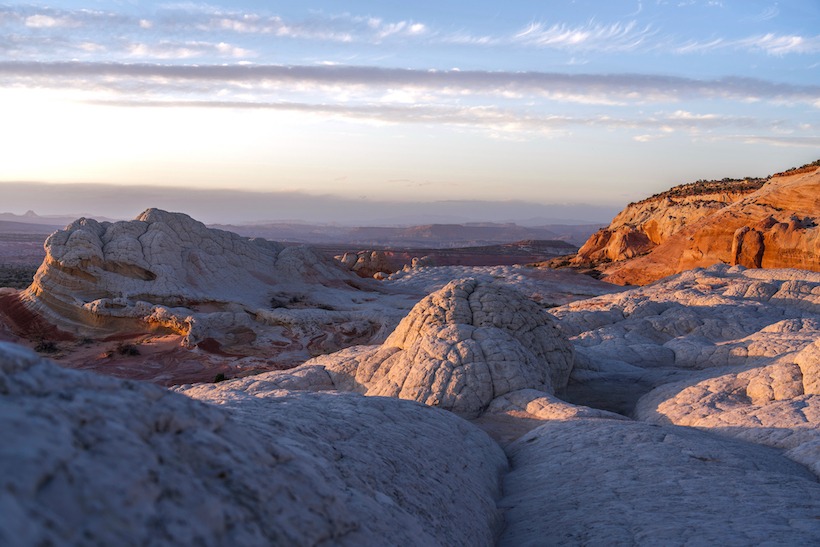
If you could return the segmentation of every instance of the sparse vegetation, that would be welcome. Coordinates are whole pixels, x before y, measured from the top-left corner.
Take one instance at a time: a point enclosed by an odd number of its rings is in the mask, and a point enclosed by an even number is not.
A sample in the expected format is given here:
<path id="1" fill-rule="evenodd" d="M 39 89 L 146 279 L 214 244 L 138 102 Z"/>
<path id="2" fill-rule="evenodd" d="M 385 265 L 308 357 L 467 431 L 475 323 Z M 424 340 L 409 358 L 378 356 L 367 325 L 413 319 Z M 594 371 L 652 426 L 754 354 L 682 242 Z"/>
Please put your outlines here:
<path id="1" fill-rule="evenodd" d="M 32 283 L 34 275 L 37 270 L 37 266 L 4 265 L 0 265 L 0 287 L 8 287 L 18 289 L 25 289 Z"/>
<path id="2" fill-rule="evenodd" d="M 758 178 L 748 177 L 741 179 L 726 178 L 719 180 L 707 180 L 701 179 L 695 182 L 676 186 L 666 191 L 654 195 L 638 202 L 629 203 L 630 206 L 666 198 L 680 198 L 725 192 L 752 192 L 762 187 L 769 179 L 767 178 Z"/>
<path id="3" fill-rule="evenodd" d="M 793 167 L 785 171 L 777 173 L 772 176 L 784 176 L 798 174 L 806 172 L 814 171 L 818 167 L 820 167 L 820 159 L 813 162 L 804 165 L 800 167 Z"/>
<path id="4" fill-rule="evenodd" d="M 271 308 L 282 308 L 305 307 L 303 306 L 298 306 L 298 304 L 304 304 L 305 300 L 305 297 L 301 295 L 293 295 L 277 294 L 271 298 L 270 302 Z"/>
<path id="5" fill-rule="evenodd" d="M 139 349 L 133 344 L 122 344 L 117 347 L 117 353 L 124 356 L 135 356 L 140 355 Z"/>
<path id="6" fill-rule="evenodd" d="M 45 353 L 50 354 L 57 353 L 59 350 L 58 346 L 52 341 L 43 339 L 41 339 L 34 348 L 34 350 L 40 353 Z"/>

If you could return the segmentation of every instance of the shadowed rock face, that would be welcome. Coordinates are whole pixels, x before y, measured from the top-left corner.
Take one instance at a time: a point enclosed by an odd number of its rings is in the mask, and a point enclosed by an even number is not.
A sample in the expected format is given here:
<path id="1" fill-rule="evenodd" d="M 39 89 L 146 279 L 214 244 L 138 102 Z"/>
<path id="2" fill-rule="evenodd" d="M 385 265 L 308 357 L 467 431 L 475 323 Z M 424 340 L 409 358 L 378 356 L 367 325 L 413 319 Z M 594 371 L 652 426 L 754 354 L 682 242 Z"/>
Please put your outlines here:
<path id="1" fill-rule="evenodd" d="M 549 315 L 519 292 L 495 283 L 467 279 L 452 282 L 428 296 L 416 305 L 381 346 L 357 346 L 328 355 L 315 358 L 292 370 L 268 373 L 250 378 L 221 383 L 217 389 L 228 390 L 325 389 L 335 389 L 413 400 L 452 411 L 466 417 L 479 416 L 496 397 L 527 388 L 549 393 L 566 385 L 573 363 L 573 349 Z"/>
<path id="2" fill-rule="evenodd" d="M 359 306 L 366 283 L 340 267 L 338 263 L 305 247 L 287 247 L 266 240 L 245 238 L 229 232 L 212 229 L 186 215 L 150 209 L 133 221 L 109 223 L 83 218 L 50 236 L 45 244 L 47 255 L 31 286 L 21 297 L 27 308 L 62 329 L 80 336 L 100 337 L 138 332 L 172 332 L 185 336 L 185 344 L 242 355 L 256 354 L 285 346 L 298 352 L 319 336 L 339 338 L 326 346 L 331 350 L 368 340 L 385 325 L 383 320 L 372 320 L 372 306 Z M 383 317 L 391 327 L 399 319 L 386 310 Z M 370 324 L 338 329 L 341 324 L 359 321 Z M 346 340 L 344 332 L 354 330 L 358 333 Z"/>
<path id="3" fill-rule="evenodd" d="M 3 417 L 3 440 L 0 446 L 0 545 L 15 545 L 378 545 L 397 544 L 492 545 L 502 526 L 494 501 L 499 495 L 499 475 L 507 465 L 501 449 L 479 429 L 448 413 L 406 401 L 345 394 L 292 393 L 269 399 L 249 398 L 219 407 L 198 402 L 155 386 L 62 369 L 17 346 L 0 342 L 0 413 Z"/>

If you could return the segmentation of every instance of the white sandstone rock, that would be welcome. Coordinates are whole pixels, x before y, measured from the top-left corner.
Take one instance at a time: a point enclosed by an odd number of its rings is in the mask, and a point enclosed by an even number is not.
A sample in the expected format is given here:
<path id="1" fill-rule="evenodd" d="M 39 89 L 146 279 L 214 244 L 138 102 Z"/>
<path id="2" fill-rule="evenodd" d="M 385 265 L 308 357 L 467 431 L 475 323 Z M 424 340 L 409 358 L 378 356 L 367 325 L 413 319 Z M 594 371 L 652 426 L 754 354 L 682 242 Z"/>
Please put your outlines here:
<path id="1" fill-rule="evenodd" d="M 817 521 L 817 508 L 820 504 L 820 484 L 812 474 L 772 449 L 683 428 L 614 420 L 580 419 L 565 421 L 551 421 L 523 436 L 507 448 L 512 468 L 503 481 L 505 495 L 499 504 L 505 513 L 506 527 L 499 545 L 757 545 L 764 544 L 803 545 L 820 543 L 820 526 Z"/>
<path id="2" fill-rule="evenodd" d="M 502 525 L 494 501 L 499 494 L 499 474 L 507 466 L 503 453 L 482 431 L 453 415 L 407 401 L 342 394 L 296 393 L 262 399 L 249 396 L 215 407 L 151 385 L 62 369 L 17 346 L 0 342 L 0 413 L 3 417 L 0 470 L 0 545 L 41 545 L 357 545 L 492 545 Z"/>
<path id="3" fill-rule="evenodd" d="M 533 388 L 548 392 L 565 387 L 574 360 L 572 348 L 553 320 L 535 303 L 513 290 L 502 285 L 468 279 L 452 282 L 419 302 L 380 346 L 358 346 L 315 358 L 292 370 L 271 372 L 254 377 L 219 384 L 218 390 L 259 391 L 257 387 L 261 381 L 272 391 L 297 385 L 316 390 L 328 389 L 328 379 L 336 389 L 378 396 L 387 396 L 413 400 L 452 411 L 466 417 L 476 417 L 497 397 L 516 390 Z M 313 369 L 320 366 L 326 373 L 310 372 L 315 386 L 305 381 L 305 369 Z"/>
<path id="4" fill-rule="evenodd" d="M 134 221 L 109 223 L 84 218 L 51 235 L 46 242 L 47 255 L 30 288 L 21 296 L 27 307 L 64 331 L 69 331 L 80 337 L 97 337 L 158 331 L 183 335 L 186 346 L 226 347 L 234 354 L 257 355 L 274 353 L 278 346 L 269 344 L 271 339 L 291 338 L 290 354 L 302 350 L 303 357 L 370 340 L 385 327 L 393 328 L 407 308 L 402 299 L 384 297 L 377 303 L 366 303 L 364 297 L 376 288 L 343 268 L 339 263 L 305 247 L 284 247 L 276 242 L 245 238 L 229 232 L 209 228 L 186 215 L 149 208 Z M 312 315 L 290 315 L 289 320 L 296 328 L 288 330 L 268 320 L 278 310 L 316 309 L 325 312 L 317 325 Z M 347 323 L 365 321 L 369 325 L 346 337 Z M 308 348 L 318 330 L 324 337 L 318 347 Z M 307 335 L 301 338 L 295 332 L 301 328 Z"/>

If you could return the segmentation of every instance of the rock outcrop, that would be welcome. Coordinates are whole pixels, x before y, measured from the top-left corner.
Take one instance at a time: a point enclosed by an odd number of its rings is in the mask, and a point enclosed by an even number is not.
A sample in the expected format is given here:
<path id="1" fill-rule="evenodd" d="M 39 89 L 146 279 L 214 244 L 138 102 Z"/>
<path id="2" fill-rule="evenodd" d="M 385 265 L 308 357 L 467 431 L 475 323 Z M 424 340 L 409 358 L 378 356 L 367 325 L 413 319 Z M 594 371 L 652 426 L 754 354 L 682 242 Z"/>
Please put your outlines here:
<path id="1" fill-rule="evenodd" d="M 361 277 L 369 278 L 382 274 L 386 276 L 400 269 L 400 265 L 397 266 L 391 258 L 392 253 L 374 250 L 375 251 L 361 251 L 356 253 L 350 252 L 334 257 L 347 268 L 351 270 Z"/>
<path id="2" fill-rule="evenodd" d="M 755 191 L 763 185 L 765 179 L 745 179 L 694 183 L 680 186 L 636 203 L 630 204 L 612 220 L 609 226 L 593 234 L 581 248 L 571 262 L 576 265 L 625 260 L 645 254 L 685 227 L 706 217 Z"/>
<path id="3" fill-rule="evenodd" d="M 466 279 L 452 282 L 419 302 L 380 346 L 359 346 L 315 358 L 294 369 L 221 383 L 216 387 L 204 386 L 196 389 L 254 391 L 284 389 L 341 390 L 413 400 L 452 411 L 466 417 L 475 417 L 482 413 L 495 398 L 517 390 L 534 389 L 549 393 L 566 385 L 573 363 L 573 349 L 555 323 L 537 304 L 516 291 L 499 284 Z"/>
<path id="4" fill-rule="evenodd" d="M 653 423 L 693 426 L 787 450 L 786 454 L 820 474 L 820 350 L 820 273 L 795 270 L 750 269 L 717 265 L 707 269 L 685 272 L 648 286 L 582 301 L 552 310 L 575 346 L 576 358 L 569 389 L 572 400 L 596 407 L 595 399 L 623 389 L 626 395 L 619 411 Z"/>
<path id="5" fill-rule="evenodd" d="M 773 176 L 761 188 L 715 194 L 709 193 L 696 196 L 654 198 L 629 207 L 616 217 L 610 227 L 594 235 L 581 249 L 572 262 L 577 265 L 597 266 L 606 281 L 622 284 L 645 284 L 669 275 L 698 267 L 706 267 L 718 263 L 755 268 L 796 268 L 820 272 L 820 169 L 815 165 L 809 168 L 796 170 Z"/>
<path id="6" fill-rule="evenodd" d="M 566 421 L 551 421 L 528 433 L 507 448 L 512 468 L 503 481 L 505 495 L 499 505 L 505 511 L 506 527 L 498 545 L 712 545 L 803 544 L 820 542 L 816 508 L 820 502 L 820 485 L 814 476 L 773 449 L 717 437 L 702 431 L 618 420 L 582 419 Z"/>
<path id="7" fill-rule="evenodd" d="M 47 255 L 31 286 L 20 296 L 27 309 L 62 330 L 80 337 L 103 338 L 145 332 L 174 333 L 184 336 L 184 345 L 236 355 L 292 354 L 290 360 L 380 338 L 378 333 L 397 324 L 406 305 L 396 300 L 383 306 L 364 304 L 363 296 L 374 289 L 335 262 L 306 247 L 286 247 L 266 240 L 244 238 L 232 233 L 209 228 L 184 214 L 149 209 L 133 221 L 109 223 L 84 218 L 51 235 L 45 243 Z"/>
<path id="8" fill-rule="evenodd" d="M 820 337 L 815 342 L 798 352 L 787 354 L 773 361 L 771 365 L 751 368 L 700 380 L 692 380 L 663 385 L 640 399 L 635 414 L 639 419 L 655 423 L 683 425 L 706 429 L 717 433 L 783 449 L 787 456 L 803 464 L 820 476 L 820 370 Z M 816 333 L 820 336 L 820 323 L 816 322 L 813 326 Z"/>
<path id="9" fill-rule="evenodd" d="M 151 385 L 62 369 L 17 346 L 0 342 L 0 415 L 4 416 L 0 454 L 0 544 L 5 545 L 387 545 L 492 545 L 503 524 L 495 505 L 506 458 L 498 446 L 479 429 L 449 413 L 405 401 L 348 394 L 281 393 L 278 397 L 223 401 L 222 407 L 205 404 Z"/>
<path id="10" fill-rule="evenodd" d="M 649 254 L 621 265 L 615 265 L 605 270 L 607 280 L 620 283 L 646 283 L 667 275 L 697 267 L 704 267 L 718 263 L 768 268 L 798 268 L 820 272 L 820 167 L 812 172 L 775 177 L 759 190 L 741 200 L 683 229 Z"/>
<path id="11" fill-rule="evenodd" d="M 533 544 L 761 544 L 774 539 L 787 545 L 820 543 L 817 508 L 820 503 L 820 273 L 789 269 L 752 269 L 717 265 L 680 274 L 653 284 L 554 307 L 540 304 L 493 279 L 500 276 L 529 294 L 547 294 L 549 282 L 561 291 L 580 290 L 566 279 L 573 273 L 515 269 L 476 270 L 477 277 L 448 283 L 419 302 L 380 346 L 357 346 L 317 358 L 295 368 L 216 383 L 178 386 L 173 394 L 158 387 L 57 368 L 18 346 L 0 343 L 0 415 L 4 416 L 0 461 L 0 543 L 5 544 L 332 544 L 510 545 Z M 385 286 L 438 287 L 459 268 L 435 273 L 421 269 L 385 282 Z M 607 293 L 597 281 L 585 277 L 589 294 Z M 474 421 L 400 397 L 446 408 Z M 502 451 L 477 426 L 506 447 Z"/>

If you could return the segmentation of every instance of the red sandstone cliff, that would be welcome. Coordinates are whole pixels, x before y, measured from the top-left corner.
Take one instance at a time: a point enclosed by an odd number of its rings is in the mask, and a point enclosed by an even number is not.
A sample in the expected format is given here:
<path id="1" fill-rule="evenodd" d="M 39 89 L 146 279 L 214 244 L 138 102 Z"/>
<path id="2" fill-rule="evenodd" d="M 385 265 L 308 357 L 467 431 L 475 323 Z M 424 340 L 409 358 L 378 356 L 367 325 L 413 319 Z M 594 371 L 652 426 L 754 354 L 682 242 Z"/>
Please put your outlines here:
<path id="1" fill-rule="evenodd" d="M 593 235 L 573 260 L 574 264 L 596 264 L 607 281 L 622 284 L 646 284 L 668 275 L 697 267 L 706 267 L 720 262 L 754 268 L 774 268 L 789 267 L 820 271 L 820 168 L 814 165 L 773 176 L 757 189 L 734 180 L 726 192 L 710 191 L 707 185 L 699 195 L 676 196 L 665 193 L 628 207 L 614 219 L 610 227 Z"/>

